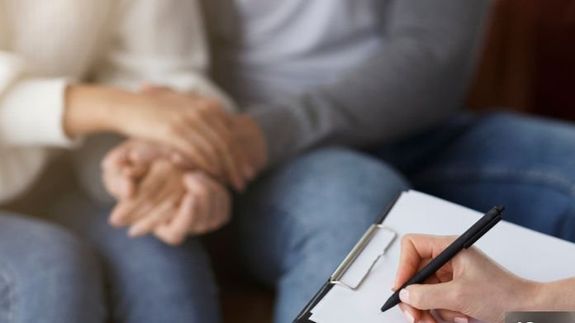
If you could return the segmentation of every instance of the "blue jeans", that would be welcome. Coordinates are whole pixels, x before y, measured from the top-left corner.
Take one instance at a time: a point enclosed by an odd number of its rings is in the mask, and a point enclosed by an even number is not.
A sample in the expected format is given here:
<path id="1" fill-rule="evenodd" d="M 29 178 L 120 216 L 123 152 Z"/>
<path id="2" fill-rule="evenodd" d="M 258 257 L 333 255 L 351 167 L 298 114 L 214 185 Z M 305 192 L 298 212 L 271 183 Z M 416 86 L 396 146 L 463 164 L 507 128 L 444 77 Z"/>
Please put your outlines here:
<path id="1" fill-rule="evenodd" d="M 482 210 L 497 204 L 504 204 L 508 207 L 507 219 L 529 227 L 575 241 L 574 193 L 575 189 L 575 128 L 565 124 L 510 115 L 498 114 L 486 117 L 461 116 L 438 128 L 399 142 L 364 153 L 341 148 L 326 148 L 313 151 L 287 162 L 264 175 L 236 200 L 236 209 L 231 227 L 234 233 L 234 249 L 229 250 L 229 255 L 238 255 L 247 269 L 257 278 L 277 290 L 275 323 L 289 323 L 333 271 L 361 235 L 397 193 L 412 187 Z M 105 259 L 111 291 L 112 311 L 116 320 L 123 323 L 171 322 L 202 323 L 220 322 L 220 317 L 216 286 L 208 258 L 200 240 L 195 238 L 178 248 L 168 247 L 151 238 L 132 240 L 125 237 L 125 232 L 110 228 L 106 223 L 107 212 L 101 210 L 100 215 L 87 219 L 75 218 L 76 226 L 96 243 Z"/>
<path id="2" fill-rule="evenodd" d="M 105 307 L 99 266 L 94 253 L 69 233 L 57 227 L 33 219 L 2 213 L 0 217 L 0 322 L 5 323 L 75 323 L 79 322 L 100 323 L 105 319 Z"/>
<path id="3" fill-rule="evenodd" d="M 480 117 L 469 115 L 459 116 L 439 128 L 377 150 L 376 155 L 388 164 L 393 165 L 408 178 L 414 188 L 478 210 L 487 210 L 497 204 L 506 205 L 505 220 L 542 232 L 575 242 L 575 128 L 573 124 L 506 113 L 498 113 Z"/>
<path id="4" fill-rule="evenodd" d="M 235 249 L 228 250 L 230 258 L 237 254 L 257 278 L 278 288 L 276 322 L 291 322 L 296 313 L 323 283 L 363 233 L 393 197 L 408 186 L 401 176 L 372 157 L 344 149 L 325 149 L 297 158 L 260 179 L 245 196 L 238 197 L 236 214 L 232 224 Z M 79 197 L 70 197 L 58 207 L 58 214 L 75 214 L 78 209 L 99 210 L 86 217 L 72 216 L 56 219 L 92 241 L 101 253 L 106 269 L 113 322 L 126 323 L 212 323 L 221 321 L 217 287 L 208 256 L 199 238 L 191 238 L 181 247 L 170 247 L 151 237 L 128 239 L 125 230 L 111 228 L 107 222 L 109 210 L 93 205 Z"/>

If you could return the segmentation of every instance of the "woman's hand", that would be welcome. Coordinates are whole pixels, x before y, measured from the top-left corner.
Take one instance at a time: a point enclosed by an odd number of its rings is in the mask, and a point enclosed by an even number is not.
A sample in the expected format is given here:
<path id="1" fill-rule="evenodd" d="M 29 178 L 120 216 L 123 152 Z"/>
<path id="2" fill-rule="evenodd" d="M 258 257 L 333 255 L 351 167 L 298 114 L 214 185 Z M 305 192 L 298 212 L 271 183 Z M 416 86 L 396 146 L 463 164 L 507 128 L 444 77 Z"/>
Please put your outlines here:
<path id="1" fill-rule="evenodd" d="M 143 97 L 147 104 L 136 107 L 132 106 L 126 109 L 128 122 L 118 129 L 126 135 L 147 139 L 177 149 L 182 155 L 184 160 L 188 160 L 195 166 L 213 175 L 226 180 L 236 189 L 243 189 L 246 181 L 246 166 L 236 153 L 233 146 L 232 129 L 232 116 L 223 110 L 218 102 L 207 98 L 179 93 L 166 89 L 157 88 L 142 92 Z"/>
<path id="2" fill-rule="evenodd" d="M 105 131 L 111 131 L 131 137 L 148 140 L 169 147 L 177 149 L 182 155 L 183 159 L 216 177 L 224 179 L 237 189 L 243 189 L 251 171 L 238 150 L 233 147 L 234 143 L 232 135 L 232 116 L 223 110 L 216 101 L 199 96 L 183 94 L 163 88 L 154 88 L 138 94 L 110 88 L 83 86 L 70 86 L 67 91 L 66 108 L 64 119 L 64 127 L 70 137 Z"/>
<path id="3" fill-rule="evenodd" d="M 519 278 L 499 266 L 477 249 L 471 248 L 461 252 L 449 263 L 442 268 L 425 284 L 408 286 L 400 292 L 401 308 L 411 322 L 436 322 L 430 311 L 436 310 L 437 315 L 445 321 L 461 323 L 473 318 L 492 323 L 504 322 L 505 312 L 529 309 L 537 293 L 538 284 Z M 399 266 L 394 287 L 398 288 L 434 257 L 443 251 L 450 243 L 454 241 L 456 237 L 441 237 L 425 235 L 408 235 L 403 238 Z"/>

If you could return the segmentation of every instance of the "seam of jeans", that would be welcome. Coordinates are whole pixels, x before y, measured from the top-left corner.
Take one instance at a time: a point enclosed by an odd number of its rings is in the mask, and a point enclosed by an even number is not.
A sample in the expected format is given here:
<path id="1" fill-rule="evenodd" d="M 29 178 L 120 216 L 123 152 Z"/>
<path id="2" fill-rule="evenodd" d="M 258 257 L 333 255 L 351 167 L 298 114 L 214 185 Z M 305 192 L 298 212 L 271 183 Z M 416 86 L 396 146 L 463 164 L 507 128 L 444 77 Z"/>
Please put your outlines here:
<path id="1" fill-rule="evenodd" d="M 494 167 L 490 168 L 473 169 L 467 168 L 455 168 L 436 171 L 428 171 L 415 176 L 417 182 L 448 181 L 470 181 L 474 179 L 503 180 L 513 180 L 517 183 L 540 184 L 545 184 L 567 194 L 572 197 L 575 197 L 575 183 L 567 179 L 556 172 L 537 170 L 517 170 L 506 168 L 499 168 Z"/>
<path id="2" fill-rule="evenodd" d="M 4 266 L 0 265 L 0 282 L 4 282 L 8 292 L 8 307 L 6 313 L 8 319 L 7 323 L 11 322 L 15 322 L 15 312 L 14 308 L 16 303 L 16 297 L 15 293 L 14 282 L 8 277 L 12 277 L 8 273 L 9 271 L 4 264 Z"/>

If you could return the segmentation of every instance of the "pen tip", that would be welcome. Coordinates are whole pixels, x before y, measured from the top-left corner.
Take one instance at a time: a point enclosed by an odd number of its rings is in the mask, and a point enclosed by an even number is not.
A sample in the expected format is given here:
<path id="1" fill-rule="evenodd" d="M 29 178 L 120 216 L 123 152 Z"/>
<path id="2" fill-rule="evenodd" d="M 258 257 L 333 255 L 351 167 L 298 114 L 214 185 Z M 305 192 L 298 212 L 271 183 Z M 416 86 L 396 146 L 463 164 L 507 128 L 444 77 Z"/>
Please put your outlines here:
<path id="1" fill-rule="evenodd" d="M 386 301 L 386 303 L 382 306 L 381 311 L 382 312 L 384 312 L 390 309 L 396 305 L 391 298 Z"/>

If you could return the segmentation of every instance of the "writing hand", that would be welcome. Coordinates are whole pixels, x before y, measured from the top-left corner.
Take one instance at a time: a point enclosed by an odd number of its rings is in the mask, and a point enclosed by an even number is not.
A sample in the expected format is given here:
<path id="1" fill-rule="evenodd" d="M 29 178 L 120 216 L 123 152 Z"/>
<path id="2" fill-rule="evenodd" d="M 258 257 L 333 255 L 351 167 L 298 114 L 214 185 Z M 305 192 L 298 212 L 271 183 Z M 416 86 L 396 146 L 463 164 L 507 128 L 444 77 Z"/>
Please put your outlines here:
<path id="1" fill-rule="evenodd" d="M 450 262 L 443 267 L 425 284 L 408 286 L 400 292 L 401 308 L 411 322 L 437 322 L 430 311 L 435 310 L 438 316 L 445 321 L 461 323 L 473 318 L 488 322 L 503 322 L 506 312 L 524 308 L 533 294 L 536 284 L 518 277 L 499 266 L 476 248 L 470 248 L 461 252 Z M 396 290 L 428 262 L 439 254 L 457 238 L 422 235 L 406 235 L 402 241 L 400 261 L 394 286 Z"/>

